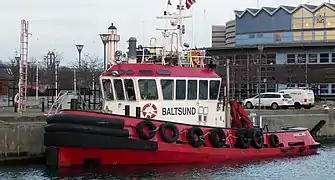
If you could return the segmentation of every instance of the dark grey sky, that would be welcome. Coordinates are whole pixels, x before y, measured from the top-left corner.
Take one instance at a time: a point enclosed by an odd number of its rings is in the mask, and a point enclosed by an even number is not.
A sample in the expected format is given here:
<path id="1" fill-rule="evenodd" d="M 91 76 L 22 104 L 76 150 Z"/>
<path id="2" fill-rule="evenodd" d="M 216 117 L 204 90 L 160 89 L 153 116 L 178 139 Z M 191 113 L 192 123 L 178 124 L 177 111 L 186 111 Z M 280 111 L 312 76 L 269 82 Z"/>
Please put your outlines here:
<path id="1" fill-rule="evenodd" d="M 64 53 L 64 65 L 77 59 L 77 53 L 75 47 L 76 42 L 86 45 L 82 52 L 102 56 L 102 44 L 98 35 L 106 31 L 110 23 L 114 22 L 121 36 L 120 49 L 127 48 L 126 40 L 132 36 L 136 37 L 141 44 L 144 40 L 148 45 L 150 37 L 156 36 L 160 41 L 160 33 L 154 30 L 159 27 L 164 27 L 164 21 L 160 20 L 156 20 L 156 16 L 161 14 L 165 9 L 167 0 L 77 0 L 0 0 L 0 20 L 1 24 L 0 43 L 0 60 L 6 60 L 10 56 L 15 56 L 15 50 L 19 51 L 20 20 L 23 18 L 30 22 L 30 31 L 32 34 L 29 44 L 29 56 L 34 56 L 40 60 L 48 50 L 54 50 Z M 234 18 L 233 10 L 243 10 L 248 7 L 256 8 L 257 4 L 257 0 L 197 0 L 192 10 L 188 10 L 195 18 L 194 28 L 195 38 L 194 42 L 198 47 L 211 45 L 211 24 L 224 24 L 225 22 Z M 298 0 L 258 0 L 262 6 L 277 6 L 281 4 L 290 5 L 297 5 L 304 1 Z M 187 25 L 187 34 L 185 39 L 191 43 L 192 35 L 192 20 L 187 20 L 185 24 Z M 320 4 L 324 1 L 316 0 L 310 0 L 311 4 Z M 171 0 L 174 6 L 179 0 Z"/>

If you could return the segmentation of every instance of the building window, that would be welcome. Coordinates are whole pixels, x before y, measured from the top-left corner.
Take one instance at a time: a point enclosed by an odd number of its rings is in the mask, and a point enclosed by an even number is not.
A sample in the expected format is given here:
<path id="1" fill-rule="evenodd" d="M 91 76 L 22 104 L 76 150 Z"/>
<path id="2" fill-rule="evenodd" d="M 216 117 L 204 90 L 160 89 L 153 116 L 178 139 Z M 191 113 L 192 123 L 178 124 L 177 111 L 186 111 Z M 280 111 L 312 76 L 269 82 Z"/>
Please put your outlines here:
<path id="1" fill-rule="evenodd" d="M 206 80 L 199 80 L 199 100 L 207 100 L 208 98 L 208 81 Z"/>
<path id="2" fill-rule="evenodd" d="M 326 33 L 327 37 L 326 35 L 327 40 L 335 40 L 335 30 L 327 30 Z"/>
<path id="3" fill-rule="evenodd" d="M 335 18 L 333 17 L 327 17 L 326 22 L 326 27 L 329 28 L 334 28 L 335 26 Z M 332 11 L 333 11 L 334 14 L 335 12 L 333 10 L 329 10 Z"/>
<path id="4" fill-rule="evenodd" d="M 331 62 L 334 63 L 335 63 L 335 53 L 332 53 L 331 58 Z"/>
<path id="5" fill-rule="evenodd" d="M 324 40 L 324 31 L 315 31 L 315 40 Z"/>
<path id="6" fill-rule="evenodd" d="M 176 100 L 185 100 L 186 96 L 186 80 L 176 80 Z"/>
<path id="7" fill-rule="evenodd" d="M 279 42 L 277 41 L 281 41 L 281 34 L 279 33 L 275 33 L 274 36 L 274 41 Z"/>
<path id="8" fill-rule="evenodd" d="M 302 39 L 302 34 L 301 36 L 302 32 L 300 31 L 296 31 L 298 32 L 293 32 L 295 42 L 296 41 L 301 41 Z"/>
<path id="9" fill-rule="evenodd" d="M 290 64 L 294 64 L 295 62 L 295 54 L 287 54 L 287 63 Z"/>
<path id="10" fill-rule="evenodd" d="M 156 81 L 155 79 L 141 79 L 138 81 L 139 85 L 141 99 L 146 100 L 156 100 L 158 99 L 158 95 Z"/>
<path id="11" fill-rule="evenodd" d="M 257 33 L 257 38 L 262 38 L 263 37 L 263 33 Z"/>
<path id="12" fill-rule="evenodd" d="M 328 94 L 329 93 L 328 84 L 320 84 L 320 93 L 323 94 Z"/>
<path id="13" fill-rule="evenodd" d="M 299 54 L 298 53 L 297 58 L 298 63 L 306 63 L 306 54 Z"/>
<path id="14" fill-rule="evenodd" d="M 196 100 L 197 98 L 197 80 L 188 80 L 188 88 L 187 86 L 188 90 L 187 99 L 190 100 Z"/>
<path id="15" fill-rule="evenodd" d="M 161 82 L 161 87 L 164 101 L 165 100 L 173 100 L 174 88 L 174 80 L 168 79 L 162 79 Z"/>
<path id="16" fill-rule="evenodd" d="M 329 54 L 327 53 L 320 53 L 320 63 L 329 63 Z"/>
<path id="17" fill-rule="evenodd" d="M 255 38 L 255 34 L 250 34 L 249 37 L 251 39 Z"/>
<path id="18" fill-rule="evenodd" d="M 317 54 L 309 54 L 309 63 L 317 63 Z"/>
<path id="19" fill-rule="evenodd" d="M 331 94 L 335 94 L 335 84 L 332 84 L 331 87 Z"/>
<path id="20" fill-rule="evenodd" d="M 309 18 L 304 18 L 303 21 L 304 25 L 303 26 L 304 29 L 308 29 L 313 28 L 313 18 L 311 17 Z"/>
<path id="21" fill-rule="evenodd" d="M 312 31 L 305 31 L 303 35 L 305 36 L 303 36 L 304 38 L 303 39 L 307 41 L 309 41 L 313 40 L 313 35 Z"/>

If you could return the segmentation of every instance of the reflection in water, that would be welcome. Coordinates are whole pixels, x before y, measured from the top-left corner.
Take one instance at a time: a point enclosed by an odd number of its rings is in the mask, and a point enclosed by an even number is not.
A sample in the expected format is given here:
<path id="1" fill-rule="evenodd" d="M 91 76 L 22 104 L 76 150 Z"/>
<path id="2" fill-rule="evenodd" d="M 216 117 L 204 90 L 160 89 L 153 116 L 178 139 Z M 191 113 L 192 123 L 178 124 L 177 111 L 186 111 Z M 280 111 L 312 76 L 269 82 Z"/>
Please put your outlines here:
<path id="1" fill-rule="evenodd" d="M 141 179 L 176 180 L 174 179 L 186 180 L 190 179 L 213 180 L 245 179 L 252 180 L 266 179 L 277 180 L 297 180 L 301 179 L 308 180 L 332 180 L 335 175 L 333 168 L 335 165 L 335 145 L 329 145 L 322 148 L 319 154 L 311 156 L 279 159 L 240 164 L 210 165 L 201 165 L 191 164 L 185 165 L 141 166 L 107 167 L 102 168 L 97 171 L 90 170 L 90 171 L 80 169 L 82 168 L 61 169 L 57 171 L 47 169 L 43 166 L 32 166 L 0 167 L 0 179 L 4 180 L 8 179 L 31 180 L 62 179 L 66 180 L 73 179 L 110 179 L 112 180 L 117 179 L 134 180 Z"/>

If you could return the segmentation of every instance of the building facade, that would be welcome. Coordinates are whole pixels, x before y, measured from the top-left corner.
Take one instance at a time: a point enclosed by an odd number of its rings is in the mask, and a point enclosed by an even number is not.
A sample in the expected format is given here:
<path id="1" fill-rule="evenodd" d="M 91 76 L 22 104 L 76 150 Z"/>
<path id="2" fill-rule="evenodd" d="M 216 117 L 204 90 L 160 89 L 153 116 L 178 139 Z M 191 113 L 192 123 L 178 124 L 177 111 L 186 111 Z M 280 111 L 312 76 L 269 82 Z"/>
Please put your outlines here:
<path id="1" fill-rule="evenodd" d="M 242 100 L 257 94 L 259 83 L 261 88 L 261 92 L 273 92 L 290 87 L 295 87 L 304 88 L 308 87 L 314 90 L 315 94 L 319 97 L 331 97 L 335 96 L 335 64 L 335 43 L 312 42 L 314 43 L 303 44 L 299 43 L 279 44 L 266 45 L 260 46 L 248 45 L 232 47 L 214 47 L 206 49 L 208 53 L 212 55 L 217 65 L 217 71 L 224 79 L 226 76 L 226 63 L 229 59 L 230 75 L 230 85 L 231 97 L 238 100 Z"/>
<path id="2" fill-rule="evenodd" d="M 231 94 L 233 98 L 241 100 L 256 94 L 259 82 L 259 74 L 261 74 L 261 92 L 271 92 L 290 87 L 297 87 L 302 88 L 306 87 L 314 89 L 315 94 L 322 97 L 335 97 L 335 55 L 335 4 L 324 3 L 319 6 L 304 4 L 294 7 L 290 6 L 268 7 L 264 7 L 260 9 L 253 9 L 249 8 L 243 11 L 235 11 L 235 17 L 233 35 L 234 42 L 229 48 L 229 36 L 227 32 L 228 26 L 226 23 L 226 46 L 218 48 L 208 48 L 207 51 L 215 57 L 220 65 L 217 71 L 225 78 L 225 68 L 223 65 L 227 59 L 230 59 Z"/>
<path id="3" fill-rule="evenodd" d="M 225 41 L 226 37 L 225 35 L 226 29 L 225 25 L 212 25 L 212 47 L 220 47 L 225 46 Z"/>
<path id="4" fill-rule="evenodd" d="M 251 9 L 249 8 L 243 11 L 235 11 L 236 25 L 236 45 L 246 45 L 267 44 L 290 43 L 302 42 L 306 43 L 311 42 L 335 41 L 335 4 L 324 3 L 319 6 L 303 4 L 296 7 L 286 6 L 280 6 L 276 8 L 268 7 L 264 7 L 260 9 Z"/>
<path id="5" fill-rule="evenodd" d="M 230 47 L 235 46 L 235 31 L 236 29 L 235 24 L 235 20 L 230 20 L 232 21 L 228 21 L 225 25 L 212 25 L 212 47 L 221 47 L 226 46 Z"/>

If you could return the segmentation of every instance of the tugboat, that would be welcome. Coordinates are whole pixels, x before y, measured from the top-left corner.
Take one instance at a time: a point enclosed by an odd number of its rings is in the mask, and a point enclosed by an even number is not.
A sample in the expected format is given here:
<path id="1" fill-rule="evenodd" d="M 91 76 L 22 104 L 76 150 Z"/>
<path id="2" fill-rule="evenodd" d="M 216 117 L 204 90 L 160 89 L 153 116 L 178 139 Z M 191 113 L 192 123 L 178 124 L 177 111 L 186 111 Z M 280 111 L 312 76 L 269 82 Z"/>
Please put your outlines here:
<path id="1" fill-rule="evenodd" d="M 173 56 L 173 48 L 168 51 L 163 47 L 161 58 L 143 58 L 140 62 L 136 58 L 136 38 L 129 38 L 129 54 L 128 61 L 118 62 L 112 60 L 107 68 L 100 76 L 100 84 L 103 97 L 103 112 L 76 110 L 76 105 L 71 109 L 64 109 L 47 117 L 47 125 L 45 129 L 44 140 L 46 151 L 47 165 L 59 168 L 64 167 L 94 165 L 146 165 L 184 163 L 208 163 L 241 161 L 290 156 L 296 156 L 316 154 L 320 144 L 314 140 L 310 132 L 305 128 L 290 128 L 274 132 L 267 131 L 262 127 L 257 127 L 249 119 L 247 114 L 241 106 L 235 101 L 228 105 L 227 96 L 224 104 L 220 97 L 220 91 L 227 88 L 219 75 L 215 73 L 215 67 L 211 60 L 208 64 L 203 55 L 193 56 L 191 52 L 184 53 L 177 50 Z M 182 19 L 188 17 L 181 14 L 185 6 L 178 4 L 179 14 L 172 14 L 165 11 L 163 19 L 173 19 L 173 26 L 178 22 L 177 28 L 171 31 L 178 31 L 179 39 L 177 47 L 182 50 L 181 38 L 183 33 Z M 164 28 L 163 35 L 167 36 L 168 28 Z"/>

